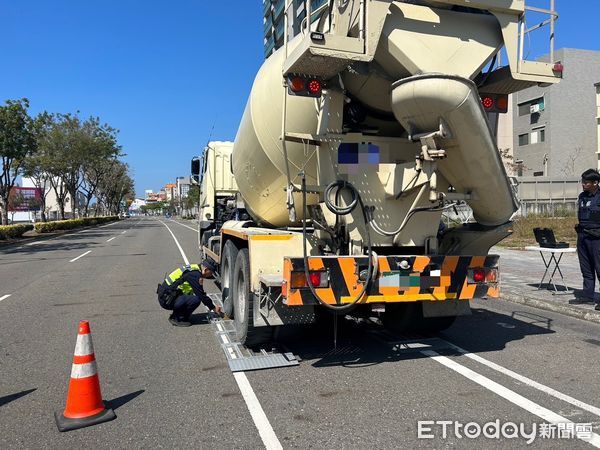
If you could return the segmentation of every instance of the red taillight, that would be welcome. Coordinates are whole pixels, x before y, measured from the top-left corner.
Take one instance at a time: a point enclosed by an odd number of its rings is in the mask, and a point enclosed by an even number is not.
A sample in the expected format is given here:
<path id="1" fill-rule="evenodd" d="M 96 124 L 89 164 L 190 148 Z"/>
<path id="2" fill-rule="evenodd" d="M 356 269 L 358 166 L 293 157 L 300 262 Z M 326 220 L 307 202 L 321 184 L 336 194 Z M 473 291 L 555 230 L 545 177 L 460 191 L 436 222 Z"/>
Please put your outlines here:
<path id="1" fill-rule="evenodd" d="M 305 80 L 300 77 L 293 77 L 289 82 L 290 89 L 294 92 L 299 92 L 304 90 L 305 88 Z"/>
<path id="2" fill-rule="evenodd" d="M 508 109 L 508 95 L 504 94 L 484 94 L 481 98 L 481 103 L 483 107 L 486 112 L 499 113 L 506 113 Z"/>
<path id="3" fill-rule="evenodd" d="M 492 97 L 488 96 L 484 96 L 481 100 L 481 102 L 483 106 L 486 110 L 488 110 L 492 108 L 494 104 L 494 101 Z"/>
<path id="4" fill-rule="evenodd" d="M 486 273 L 485 269 L 474 269 L 473 272 L 473 281 L 477 283 L 481 283 L 485 281 L 486 277 Z"/>
<path id="5" fill-rule="evenodd" d="M 305 288 L 309 286 L 308 282 L 310 280 L 310 285 L 314 288 L 323 288 L 328 287 L 329 281 L 328 272 L 324 270 L 318 271 L 310 271 L 308 280 L 307 279 L 304 271 L 295 271 L 291 272 L 290 281 L 290 288 L 292 289 Z"/>
<path id="6" fill-rule="evenodd" d="M 495 284 L 499 282 L 499 273 L 497 268 L 493 267 L 480 267 L 478 268 L 474 268 L 468 269 L 467 279 L 468 283 L 475 284 L 480 284 L 484 283 Z"/>
<path id="7" fill-rule="evenodd" d="M 308 90 L 311 94 L 315 95 L 321 93 L 322 87 L 321 82 L 315 79 L 308 81 Z"/>
<path id="8" fill-rule="evenodd" d="M 319 286 L 319 285 L 321 281 L 321 277 L 320 273 L 316 272 L 313 272 L 309 274 L 309 276 L 311 285 L 315 286 Z"/>
<path id="9" fill-rule="evenodd" d="M 287 89 L 288 95 L 311 97 L 317 98 L 321 96 L 324 84 L 321 80 L 313 76 L 298 74 L 287 74 Z"/>
<path id="10" fill-rule="evenodd" d="M 506 95 L 501 95 L 497 97 L 496 102 L 496 108 L 499 110 L 503 111 L 507 111 L 508 107 L 508 96 Z"/>

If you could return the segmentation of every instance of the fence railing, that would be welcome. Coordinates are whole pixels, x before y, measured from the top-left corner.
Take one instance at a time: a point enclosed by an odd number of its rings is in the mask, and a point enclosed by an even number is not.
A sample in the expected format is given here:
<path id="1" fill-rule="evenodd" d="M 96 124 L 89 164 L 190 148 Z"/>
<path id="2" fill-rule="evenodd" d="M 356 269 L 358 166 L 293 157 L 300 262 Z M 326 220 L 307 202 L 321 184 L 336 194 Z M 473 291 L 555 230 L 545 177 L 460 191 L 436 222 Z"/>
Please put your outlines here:
<path id="1" fill-rule="evenodd" d="M 515 215 L 523 217 L 534 214 L 553 216 L 566 216 L 575 215 L 577 211 L 577 199 L 581 190 L 580 179 L 576 177 L 570 178 L 535 177 L 519 177 L 516 189 L 521 206 Z M 474 220 L 470 207 L 466 204 L 462 204 L 454 208 L 447 209 L 443 214 L 442 220 L 448 227 L 452 223 L 466 223 Z"/>
<path id="2" fill-rule="evenodd" d="M 541 214 L 553 216 L 557 216 L 570 215 L 575 213 L 577 209 L 577 200 L 578 196 L 581 191 L 580 179 L 576 177 L 568 178 L 536 177 L 520 177 L 518 187 L 518 196 L 521 202 L 521 207 L 517 214 L 522 216 L 526 216 L 532 214 Z"/>

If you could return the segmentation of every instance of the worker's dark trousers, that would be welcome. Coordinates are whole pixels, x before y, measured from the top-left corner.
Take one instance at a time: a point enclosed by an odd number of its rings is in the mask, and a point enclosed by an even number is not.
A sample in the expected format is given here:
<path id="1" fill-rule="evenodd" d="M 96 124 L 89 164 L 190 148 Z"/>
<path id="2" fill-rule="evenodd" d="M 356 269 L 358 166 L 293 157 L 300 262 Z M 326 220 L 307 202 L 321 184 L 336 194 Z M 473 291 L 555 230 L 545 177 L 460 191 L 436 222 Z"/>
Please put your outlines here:
<path id="1" fill-rule="evenodd" d="M 195 295 L 181 295 L 176 298 L 173 311 L 175 318 L 179 320 L 188 320 L 191 315 L 195 309 L 199 306 L 201 302 L 199 298 Z"/>
<path id="2" fill-rule="evenodd" d="M 594 300 L 595 284 L 596 275 L 600 280 L 600 239 L 590 237 L 582 233 L 578 233 L 577 250 L 579 261 L 583 279 L 583 296 Z"/>

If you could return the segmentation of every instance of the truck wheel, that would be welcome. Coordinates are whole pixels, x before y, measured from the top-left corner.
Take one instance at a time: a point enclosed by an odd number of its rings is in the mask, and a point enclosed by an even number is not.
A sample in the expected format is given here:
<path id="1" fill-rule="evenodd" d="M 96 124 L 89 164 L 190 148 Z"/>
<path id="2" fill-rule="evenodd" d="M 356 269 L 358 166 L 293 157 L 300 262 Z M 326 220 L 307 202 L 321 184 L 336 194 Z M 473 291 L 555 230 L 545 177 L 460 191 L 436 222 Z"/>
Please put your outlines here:
<path id="1" fill-rule="evenodd" d="M 234 320 L 237 340 L 241 343 L 249 347 L 257 346 L 272 339 L 273 327 L 255 327 L 253 323 L 253 297 L 250 286 L 250 275 L 249 252 L 247 248 L 239 250 L 235 263 L 232 290 L 234 306 Z"/>
<path id="2" fill-rule="evenodd" d="M 224 314 L 231 318 L 234 318 L 234 309 L 233 294 L 232 290 L 234 274 L 234 268 L 239 250 L 232 241 L 228 240 L 224 246 L 220 269 L 221 269 L 221 286 L 223 309 Z"/>

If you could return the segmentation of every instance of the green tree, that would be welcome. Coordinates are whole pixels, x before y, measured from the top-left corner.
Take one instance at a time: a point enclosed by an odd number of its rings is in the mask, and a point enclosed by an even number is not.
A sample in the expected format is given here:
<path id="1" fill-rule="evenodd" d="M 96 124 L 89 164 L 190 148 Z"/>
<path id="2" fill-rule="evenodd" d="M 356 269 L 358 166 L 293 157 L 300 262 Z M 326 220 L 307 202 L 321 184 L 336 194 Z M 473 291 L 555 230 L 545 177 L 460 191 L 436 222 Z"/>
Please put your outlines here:
<path id="1" fill-rule="evenodd" d="M 44 135 L 40 145 L 46 158 L 49 175 L 49 181 L 56 194 L 61 218 L 65 218 L 65 205 L 69 201 L 74 215 L 78 206 L 76 202 L 78 192 L 83 191 L 85 196 L 84 211 L 85 215 L 96 192 L 100 178 L 108 174 L 108 169 L 111 161 L 115 161 L 121 154 L 116 139 L 118 131 L 106 124 L 102 124 L 98 117 L 91 117 L 85 120 L 73 114 L 59 114 L 53 117 L 53 123 Z"/>
<path id="2" fill-rule="evenodd" d="M 199 207 L 200 193 L 200 187 L 197 185 L 193 185 L 189 188 L 187 196 L 184 200 L 186 209 L 191 211 L 195 211 Z"/>
<path id="3" fill-rule="evenodd" d="M 88 122 L 86 127 L 92 135 L 92 146 L 87 156 L 82 165 L 82 181 L 80 188 L 85 197 L 84 210 L 84 216 L 88 216 L 90 203 L 97 193 L 99 186 L 111 172 L 117 162 L 119 157 L 124 156 L 121 151 L 121 147 L 117 144 L 117 135 L 118 131 L 106 124 L 101 125 L 98 119 Z"/>
<path id="4" fill-rule="evenodd" d="M 18 100 L 7 100 L 4 106 L 0 106 L 0 156 L 2 163 L 0 170 L 0 224 L 4 225 L 8 224 L 8 202 L 10 193 L 22 168 L 25 159 L 36 153 L 38 145 L 34 131 L 34 123 L 28 113 L 29 101 L 25 98 Z"/>
<path id="5" fill-rule="evenodd" d="M 121 203 L 126 199 L 133 199 L 135 195 L 133 179 L 130 177 L 128 164 L 118 161 L 110 170 L 104 178 L 98 185 L 97 194 L 99 201 L 104 207 L 109 214 L 116 214 L 119 212 Z"/>

